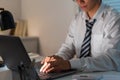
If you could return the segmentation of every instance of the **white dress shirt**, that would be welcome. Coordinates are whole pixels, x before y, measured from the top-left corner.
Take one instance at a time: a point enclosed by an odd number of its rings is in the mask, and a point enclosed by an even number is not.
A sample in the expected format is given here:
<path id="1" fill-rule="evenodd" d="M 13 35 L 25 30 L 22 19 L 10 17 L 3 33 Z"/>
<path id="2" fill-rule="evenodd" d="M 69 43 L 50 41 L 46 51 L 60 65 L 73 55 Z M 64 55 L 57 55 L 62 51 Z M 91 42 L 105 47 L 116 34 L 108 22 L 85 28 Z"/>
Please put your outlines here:
<path id="1" fill-rule="evenodd" d="M 88 19 L 87 15 L 82 11 L 78 14 L 72 22 L 70 26 L 69 33 L 68 31 L 67 37 L 65 42 L 60 49 L 56 55 L 60 56 L 66 60 L 69 60 L 71 65 L 71 68 L 75 68 L 81 71 L 106 71 L 113 70 L 120 71 L 120 14 L 114 9 L 109 6 L 102 3 L 100 7 L 99 8 L 96 13 L 91 20 L 96 19 L 96 21 L 92 29 L 91 42 L 91 57 L 81 58 L 79 58 L 80 54 L 81 48 L 82 43 L 85 36 L 84 37 L 86 30 L 86 25 L 85 20 Z M 76 53 L 77 58 L 73 58 Z"/>

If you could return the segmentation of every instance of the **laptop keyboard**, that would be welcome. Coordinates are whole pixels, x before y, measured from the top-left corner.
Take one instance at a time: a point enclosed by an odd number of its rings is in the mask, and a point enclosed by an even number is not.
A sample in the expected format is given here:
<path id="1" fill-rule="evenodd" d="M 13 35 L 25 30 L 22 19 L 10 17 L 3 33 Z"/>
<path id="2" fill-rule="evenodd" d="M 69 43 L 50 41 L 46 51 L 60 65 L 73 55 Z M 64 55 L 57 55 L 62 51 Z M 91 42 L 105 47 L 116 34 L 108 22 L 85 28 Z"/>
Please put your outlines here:
<path id="1" fill-rule="evenodd" d="M 49 80 L 57 78 L 66 76 L 72 74 L 76 72 L 76 69 L 71 69 L 71 70 L 59 72 L 60 73 L 53 73 L 55 72 L 51 73 L 47 73 L 39 72 L 38 74 L 40 78 L 40 79 L 45 80 Z"/>
<path id="2" fill-rule="evenodd" d="M 38 74 L 41 79 L 46 79 L 44 80 L 48 79 L 51 79 L 51 75 L 52 76 L 56 75 L 53 73 L 52 74 L 48 73 L 39 72 Z"/>
<path id="3" fill-rule="evenodd" d="M 37 72 L 40 79 L 45 80 L 53 80 L 53 79 L 61 77 L 72 74 L 76 72 L 76 69 L 72 69 L 65 71 L 64 71 L 57 73 L 54 72 L 50 73 L 44 73 L 39 71 L 41 66 L 43 66 L 39 63 L 41 62 L 39 62 L 34 65 L 36 66 L 34 66 Z"/>

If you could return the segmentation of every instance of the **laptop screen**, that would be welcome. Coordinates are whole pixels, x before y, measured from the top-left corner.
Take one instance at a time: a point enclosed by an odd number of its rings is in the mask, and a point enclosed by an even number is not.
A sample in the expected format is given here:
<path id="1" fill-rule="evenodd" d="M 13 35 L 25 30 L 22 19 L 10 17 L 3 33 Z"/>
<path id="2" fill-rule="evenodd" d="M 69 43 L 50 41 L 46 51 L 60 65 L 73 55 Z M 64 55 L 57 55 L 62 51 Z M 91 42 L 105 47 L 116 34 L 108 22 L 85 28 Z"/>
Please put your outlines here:
<path id="1" fill-rule="evenodd" d="M 27 65 L 25 66 L 29 66 L 31 63 L 31 62 L 30 58 L 29 58 L 27 53 L 19 37 L 7 36 L 0 35 L 0 55 L 3 59 L 4 63 L 6 64 L 9 69 L 13 70 L 17 70 L 18 66 L 22 64 Z"/>
<path id="2" fill-rule="evenodd" d="M 0 57 L 1 55 L 5 64 L 10 69 L 14 72 L 18 72 L 16 73 L 21 75 L 19 76 L 20 78 L 17 77 L 18 80 L 20 79 L 21 80 L 25 80 L 23 79 L 28 80 L 40 80 L 40 79 L 35 69 L 33 68 L 35 67 L 30 64 L 32 63 L 21 41 L 19 37 L 11 36 L 6 36 L 0 35 Z"/>

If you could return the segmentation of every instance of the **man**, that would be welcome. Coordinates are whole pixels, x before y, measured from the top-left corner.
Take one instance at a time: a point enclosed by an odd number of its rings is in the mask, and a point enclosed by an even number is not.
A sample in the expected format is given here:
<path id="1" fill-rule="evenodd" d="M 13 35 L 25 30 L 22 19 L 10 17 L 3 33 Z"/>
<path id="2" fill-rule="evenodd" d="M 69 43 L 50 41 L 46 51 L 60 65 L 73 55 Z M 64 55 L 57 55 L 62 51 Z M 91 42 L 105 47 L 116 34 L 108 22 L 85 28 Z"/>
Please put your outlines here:
<path id="1" fill-rule="evenodd" d="M 41 63 L 44 64 L 40 70 L 42 72 L 46 72 L 46 73 L 54 71 L 69 70 L 67 69 L 75 68 L 79 70 L 80 71 L 109 71 L 113 70 L 120 71 L 120 16 L 118 12 L 113 9 L 109 6 L 102 3 L 102 0 L 76 0 L 77 4 L 78 4 L 82 11 L 78 14 L 72 22 L 70 26 L 69 32 L 68 34 L 65 42 L 60 49 L 55 55 L 51 56 L 45 58 Z M 77 58 L 71 59 L 73 58 L 76 53 Z"/>

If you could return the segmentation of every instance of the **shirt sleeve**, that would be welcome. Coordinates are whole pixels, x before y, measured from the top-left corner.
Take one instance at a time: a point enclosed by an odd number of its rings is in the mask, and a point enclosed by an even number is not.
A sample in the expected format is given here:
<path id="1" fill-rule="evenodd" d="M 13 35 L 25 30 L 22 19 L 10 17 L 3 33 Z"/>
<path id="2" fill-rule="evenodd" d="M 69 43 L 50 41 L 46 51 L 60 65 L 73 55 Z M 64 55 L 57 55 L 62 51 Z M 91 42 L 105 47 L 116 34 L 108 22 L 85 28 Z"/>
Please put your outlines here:
<path id="1" fill-rule="evenodd" d="M 106 27 L 106 31 L 103 42 L 105 49 L 104 53 L 105 54 L 102 53 L 100 53 L 104 55 L 101 55 L 96 57 L 89 57 L 78 59 L 74 59 L 70 60 L 71 67 L 74 68 L 78 69 L 78 70 L 90 72 L 91 71 L 112 71 L 110 70 L 120 71 L 120 18 L 117 18 L 112 21 L 111 19 L 111 24 L 110 22 L 109 27 Z"/>
<path id="2" fill-rule="evenodd" d="M 68 34 L 67 35 L 65 42 L 64 42 L 59 50 L 55 55 L 57 55 L 61 57 L 66 60 L 73 58 L 73 57 L 75 54 L 74 40 L 74 28 L 72 27 L 75 27 L 75 22 L 76 24 L 75 20 L 73 20 L 70 25 Z"/>

